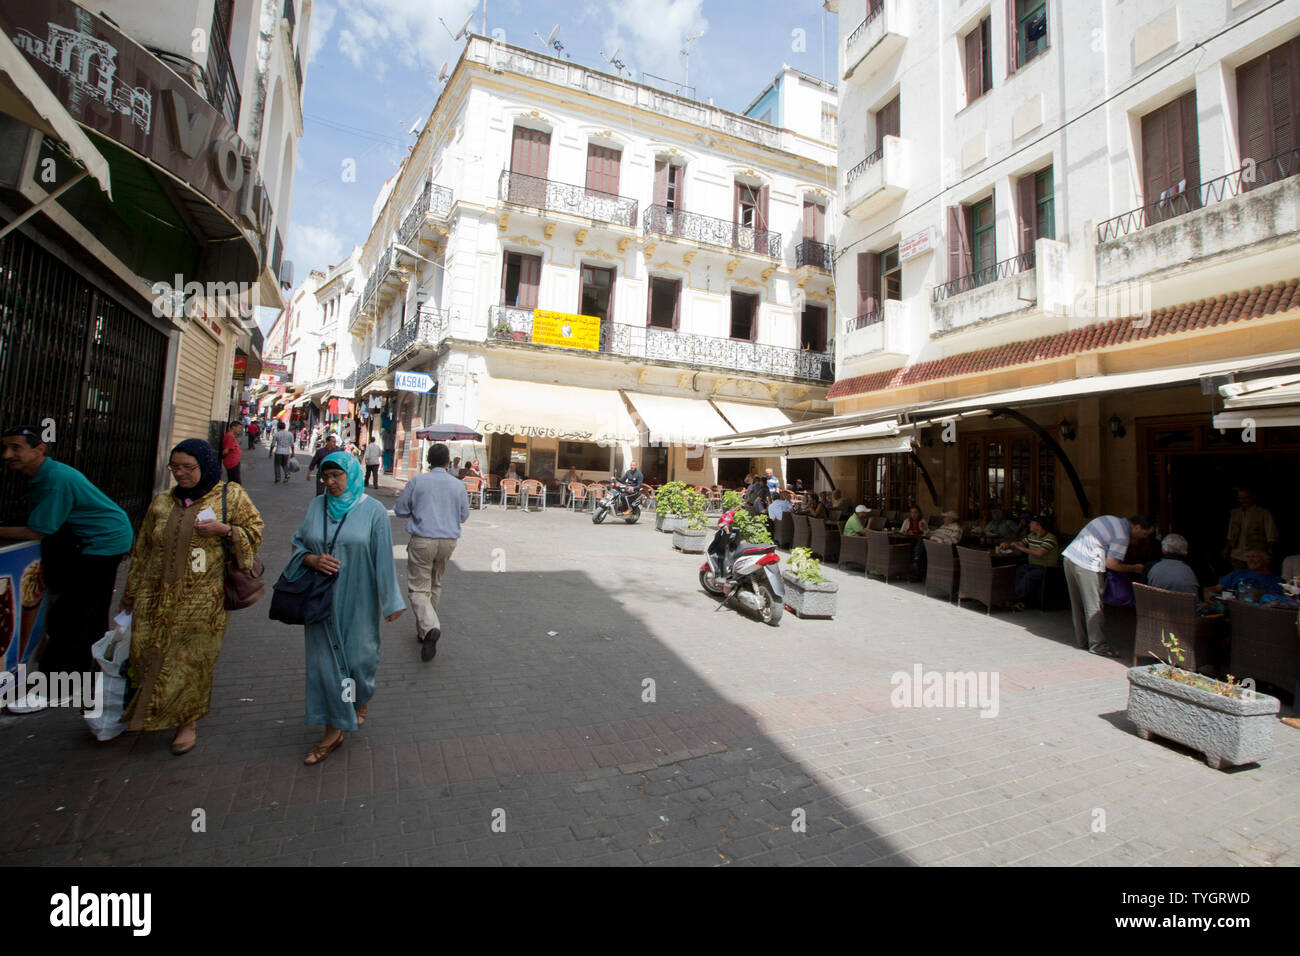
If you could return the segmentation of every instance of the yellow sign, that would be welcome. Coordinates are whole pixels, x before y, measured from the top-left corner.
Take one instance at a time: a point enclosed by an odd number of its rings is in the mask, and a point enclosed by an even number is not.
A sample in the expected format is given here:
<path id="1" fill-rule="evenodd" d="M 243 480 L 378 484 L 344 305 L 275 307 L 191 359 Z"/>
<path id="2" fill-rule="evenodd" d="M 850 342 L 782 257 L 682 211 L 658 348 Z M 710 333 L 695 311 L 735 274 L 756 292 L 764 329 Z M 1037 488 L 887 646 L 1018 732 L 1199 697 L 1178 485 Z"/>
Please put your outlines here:
<path id="1" fill-rule="evenodd" d="M 599 317 L 576 314 L 569 314 L 537 309 L 533 316 L 532 343 L 538 344 L 588 350 L 599 350 L 601 321 Z"/>

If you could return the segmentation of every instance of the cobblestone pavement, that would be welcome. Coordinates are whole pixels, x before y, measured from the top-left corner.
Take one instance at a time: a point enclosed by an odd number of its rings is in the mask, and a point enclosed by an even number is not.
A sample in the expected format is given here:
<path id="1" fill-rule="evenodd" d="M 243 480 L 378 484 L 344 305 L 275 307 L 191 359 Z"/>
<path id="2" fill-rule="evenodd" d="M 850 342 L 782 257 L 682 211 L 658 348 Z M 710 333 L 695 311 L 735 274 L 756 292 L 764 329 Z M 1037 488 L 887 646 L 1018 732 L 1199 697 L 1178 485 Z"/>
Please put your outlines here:
<path id="1" fill-rule="evenodd" d="M 1300 862 L 1300 733 L 1278 722 L 1274 755 L 1259 765 L 1220 773 L 1177 745 L 1138 739 L 1126 718 L 1125 666 L 1073 649 L 1067 613 L 994 614 L 924 596 L 919 585 L 887 584 L 830 568 L 841 589 L 835 621 L 801 621 L 788 613 L 778 629 L 714 606 L 695 581 L 699 558 L 676 553 L 651 524 L 592 523 L 560 509 L 537 513 L 474 511 L 448 571 L 440 612 L 445 630 L 435 662 L 422 665 L 410 613 L 384 628 L 383 660 L 368 724 L 319 767 L 301 765 L 321 728 L 304 726 L 302 632 L 267 620 L 265 603 L 233 615 L 195 751 L 179 759 L 169 752 L 171 733 L 131 734 L 97 745 L 72 710 L 0 718 L 0 758 L 9 769 L 1 802 L 0 859 L 9 864 L 504 865 L 527 864 L 1132 864 L 1285 865 Z M 996 716 L 982 717 L 979 708 L 893 707 L 891 675 L 924 671 L 985 671 L 998 677 Z M 292 485 L 272 485 L 269 460 L 252 454 L 244 477 L 269 526 L 263 556 L 272 579 L 282 567 L 313 486 L 299 477 Z M 405 532 L 393 521 L 399 572 L 404 576 Z M 395 488 L 375 493 L 391 507 Z M 201 808 L 207 830 L 193 832 Z"/>

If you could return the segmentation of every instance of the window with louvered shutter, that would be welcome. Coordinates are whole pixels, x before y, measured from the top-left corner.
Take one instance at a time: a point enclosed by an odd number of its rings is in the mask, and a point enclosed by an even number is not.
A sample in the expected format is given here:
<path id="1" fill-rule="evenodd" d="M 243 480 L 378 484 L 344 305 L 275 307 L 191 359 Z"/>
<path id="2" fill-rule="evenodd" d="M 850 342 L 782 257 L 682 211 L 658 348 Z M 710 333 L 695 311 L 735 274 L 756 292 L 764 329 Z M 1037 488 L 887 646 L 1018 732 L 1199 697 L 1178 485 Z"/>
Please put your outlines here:
<path id="1" fill-rule="evenodd" d="M 1191 91 L 1178 99 L 1144 116 L 1141 125 L 1142 134 L 1144 205 L 1160 204 L 1146 213 L 1149 222 L 1161 221 L 1199 206 L 1199 144 L 1195 92 Z"/>
<path id="2" fill-rule="evenodd" d="M 954 280 L 971 273 L 971 257 L 968 233 L 968 219 L 967 210 L 961 205 L 948 206 L 947 217 L 948 281 Z"/>
<path id="3" fill-rule="evenodd" d="M 1033 252 L 1036 236 L 1035 173 L 1020 177 L 1017 181 L 1017 219 L 1020 251 L 1021 255 Z"/>
<path id="4" fill-rule="evenodd" d="M 1297 157 L 1289 155 L 1300 143 L 1300 36 L 1267 52 L 1237 69 L 1238 133 L 1242 161 L 1255 160 L 1253 181 L 1244 183 L 1247 189 L 1265 185 L 1297 172 Z"/>
<path id="5" fill-rule="evenodd" d="M 986 17 L 964 38 L 964 70 L 967 106 L 975 101 L 991 89 L 991 64 L 989 44 L 990 19 Z"/>
<path id="6" fill-rule="evenodd" d="M 824 228 L 825 210 L 823 206 L 815 202 L 805 201 L 803 207 L 803 239 L 820 243 L 824 242 Z"/>
<path id="7" fill-rule="evenodd" d="M 547 175 L 549 155 L 549 147 L 550 133 L 525 127 L 515 126 L 513 136 L 511 166 L 511 171 L 544 179 Z"/>
<path id="8" fill-rule="evenodd" d="M 588 146 L 586 188 L 591 191 L 617 195 L 619 183 L 619 169 L 622 151 L 592 145 Z"/>
<path id="9" fill-rule="evenodd" d="M 876 114 L 876 140 L 875 147 L 877 151 L 882 150 L 884 137 L 890 135 L 897 137 L 900 133 L 900 97 L 896 96 L 893 100 L 886 104 Z"/>
<path id="10" fill-rule="evenodd" d="M 881 274 L 879 254 L 872 252 L 858 254 L 858 292 L 857 315 L 865 315 L 875 313 L 880 309 L 880 280 Z"/>

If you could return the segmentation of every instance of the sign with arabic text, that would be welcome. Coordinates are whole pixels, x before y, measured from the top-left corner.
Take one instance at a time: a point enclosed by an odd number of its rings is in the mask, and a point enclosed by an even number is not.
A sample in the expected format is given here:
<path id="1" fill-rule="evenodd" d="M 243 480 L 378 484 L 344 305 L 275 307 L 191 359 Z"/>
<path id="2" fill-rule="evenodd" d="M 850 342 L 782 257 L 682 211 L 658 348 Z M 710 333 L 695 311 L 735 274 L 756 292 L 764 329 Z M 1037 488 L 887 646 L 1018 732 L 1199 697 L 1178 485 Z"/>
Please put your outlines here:
<path id="1" fill-rule="evenodd" d="M 532 340 L 534 344 L 595 351 L 599 350 L 601 318 L 593 316 L 562 313 L 539 309 L 534 310 Z"/>

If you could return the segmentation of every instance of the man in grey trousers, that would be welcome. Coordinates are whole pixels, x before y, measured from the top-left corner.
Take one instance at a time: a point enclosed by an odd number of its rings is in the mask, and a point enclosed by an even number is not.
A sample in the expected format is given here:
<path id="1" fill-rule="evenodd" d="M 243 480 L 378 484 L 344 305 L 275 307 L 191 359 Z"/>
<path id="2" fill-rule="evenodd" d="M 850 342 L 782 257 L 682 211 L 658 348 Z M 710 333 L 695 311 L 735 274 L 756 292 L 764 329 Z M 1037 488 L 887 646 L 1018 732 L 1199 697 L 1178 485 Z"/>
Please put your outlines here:
<path id="1" fill-rule="evenodd" d="M 1141 563 L 1130 564 L 1125 561 L 1130 544 L 1143 541 L 1155 533 L 1154 521 L 1144 516 L 1135 516 L 1128 519 L 1105 515 L 1091 520 L 1061 555 L 1072 607 L 1076 645 L 1103 656 L 1118 656 L 1105 639 L 1103 597 L 1107 571 L 1140 575 L 1145 567 Z"/>
<path id="2" fill-rule="evenodd" d="M 408 593 L 416 622 L 422 661 L 429 662 L 436 654 L 436 646 L 441 634 L 440 621 L 436 611 L 440 596 L 442 575 L 460 537 L 461 525 L 470 516 L 466 486 L 447 471 L 450 455 L 445 445 L 436 443 L 430 446 L 427 459 L 430 470 L 408 482 L 394 506 L 394 514 L 407 518 L 407 530 L 412 536 L 408 545 L 407 558 Z"/>

